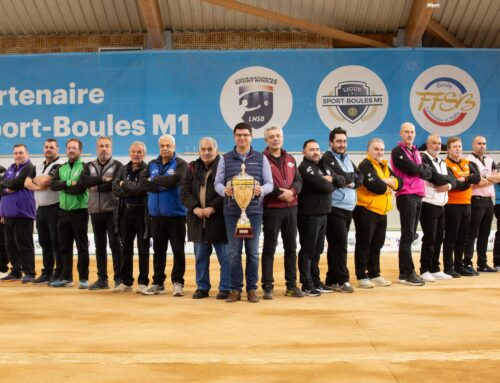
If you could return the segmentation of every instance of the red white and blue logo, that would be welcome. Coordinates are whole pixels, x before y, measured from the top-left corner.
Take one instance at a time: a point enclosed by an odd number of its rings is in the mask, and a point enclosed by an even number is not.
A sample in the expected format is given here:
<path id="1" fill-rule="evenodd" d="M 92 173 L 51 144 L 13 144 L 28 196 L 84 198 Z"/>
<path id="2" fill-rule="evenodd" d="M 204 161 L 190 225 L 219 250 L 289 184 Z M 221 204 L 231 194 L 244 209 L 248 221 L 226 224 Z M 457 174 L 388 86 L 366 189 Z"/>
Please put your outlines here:
<path id="1" fill-rule="evenodd" d="M 410 102 L 412 113 L 419 124 L 426 130 L 431 133 L 443 136 L 453 136 L 464 132 L 471 126 L 479 114 L 480 106 L 480 94 L 476 83 L 468 73 L 457 67 L 449 65 L 440 65 L 429 68 L 418 77 L 413 85 L 410 96 Z"/>

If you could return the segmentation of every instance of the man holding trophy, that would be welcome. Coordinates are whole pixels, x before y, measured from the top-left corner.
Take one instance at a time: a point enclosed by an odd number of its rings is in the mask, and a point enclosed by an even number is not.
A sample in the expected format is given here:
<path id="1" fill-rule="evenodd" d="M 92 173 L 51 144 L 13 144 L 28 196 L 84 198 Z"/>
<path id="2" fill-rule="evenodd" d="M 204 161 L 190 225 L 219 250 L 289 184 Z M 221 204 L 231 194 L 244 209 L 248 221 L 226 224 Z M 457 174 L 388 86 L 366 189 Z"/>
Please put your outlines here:
<path id="1" fill-rule="evenodd" d="M 263 197 L 273 191 L 273 180 L 269 162 L 263 154 L 254 150 L 251 145 L 252 137 L 252 127 L 246 123 L 239 123 L 234 128 L 235 148 L 220 158 L 215 179 L 215 189 L 224 199 L 224 205 L 223 209 L 229 248 L 231 267 L 231 291 L 226 301 L 233 302 L 241 300 L 241 293 L 243 286 L 242 250 L 244 242 L 246 255 L 246 266 L 245 273 L 247 297 L 248 301 L 254 303 L 260 301 L 256 294 L 258 278 L 259 256 L 258 246 L 263 214 Z"/>

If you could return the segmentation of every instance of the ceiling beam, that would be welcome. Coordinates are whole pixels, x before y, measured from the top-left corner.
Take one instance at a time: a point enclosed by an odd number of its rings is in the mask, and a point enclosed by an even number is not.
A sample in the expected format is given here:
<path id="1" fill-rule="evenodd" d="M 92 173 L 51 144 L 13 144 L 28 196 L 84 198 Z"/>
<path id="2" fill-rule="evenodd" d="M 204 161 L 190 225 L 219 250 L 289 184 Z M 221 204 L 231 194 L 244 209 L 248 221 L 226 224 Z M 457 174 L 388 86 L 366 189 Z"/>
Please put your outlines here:
<path id="1" fill-rule="evenodd" d="M 426 29 L 428 33 L 434 37 L 439 39 L 447 43 L 454 48 L 467 48 L 467 46 L 460 41 L 453 35 L 448 31 L 438 22 L 433 19 L 431 19 Z"/>
<path id="2" fill-rule="evenodd" d="M 138 0 L 139 9 L 146 25 L 150 40 L 152 49 L 153 48 L 159 49 L 164 48 L 165 44 L 163 29 L 163 25 L 160 11 L 159 7 L 158 0 Z"/>
<path id="3" fill-rule="evenodd" d="M 431 18 L 435 8 L 431 5 L 434 4 L 439 8 L 439 0 L 413 0 L 412 6 L 407 23 L 406 34 L 406 45 L 410 47 L 414 47 L 421 44 L 422 38 L 423 35 Z"/>
<path id="4" fill-rule="evenodd" d="M 270 20 L 279 23 L 296 27 L 300 29 L 305 30 L 332 38 L 332 39 L 344 41 L 359 45 L 383 48 L 392 46 L 382 42 L 381 42 L 338 30 L 339 29 L 332 28 L 309 22 L 279 13 L 266 9 L 245 4 L 232 0 L 202 0 L 202 1 L 234 10 Z"/>

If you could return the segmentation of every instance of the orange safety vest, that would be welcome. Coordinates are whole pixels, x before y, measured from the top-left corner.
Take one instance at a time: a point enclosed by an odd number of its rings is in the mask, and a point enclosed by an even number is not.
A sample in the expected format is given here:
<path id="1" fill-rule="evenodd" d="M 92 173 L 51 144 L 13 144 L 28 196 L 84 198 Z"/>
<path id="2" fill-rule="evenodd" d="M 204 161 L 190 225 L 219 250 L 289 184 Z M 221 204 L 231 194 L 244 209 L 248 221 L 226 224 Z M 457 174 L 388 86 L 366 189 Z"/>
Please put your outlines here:
<path id="1" fill-rule="evenodd" d="M 447 165 L 453 172 L 456 178 L 463 177 L 468 177 L 470 174 L 470 170 L 469 161 L 464 158 L 460 158 L 459 163 L 447 157 L 445 161 Z M 450 190 L 448 193 L 448 200 L 447 204 L 471 204 L 472 188 L 470 185 L 466 190 L 461 191 L 457 190 Z"/>

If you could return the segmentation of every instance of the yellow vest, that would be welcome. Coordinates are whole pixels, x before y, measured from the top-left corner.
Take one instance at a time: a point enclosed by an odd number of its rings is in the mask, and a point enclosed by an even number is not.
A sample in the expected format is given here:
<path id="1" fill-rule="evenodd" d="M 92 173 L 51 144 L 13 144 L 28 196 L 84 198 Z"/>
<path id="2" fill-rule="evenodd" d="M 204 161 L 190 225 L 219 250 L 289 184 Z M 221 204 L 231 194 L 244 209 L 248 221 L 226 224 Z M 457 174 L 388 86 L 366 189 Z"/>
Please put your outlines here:
<path id="1" fill-rule="evenodd" d="M 377 194 L 370 191 L 364 186 L 357 189 L 357 205 L 361 206 L 379 215 L 386 215 L 392 208 L 392 189 L 387 186 L 385 194 Z M 365 157 L 370 162 L 380 178 L 389 178 L 391 175 L 387 160 L 382 160 L 381 162 L 382 166 L 376 161 L 369 156 Z M 368 175 L 364 173 L 364 177 L 368 177 Z"/>

